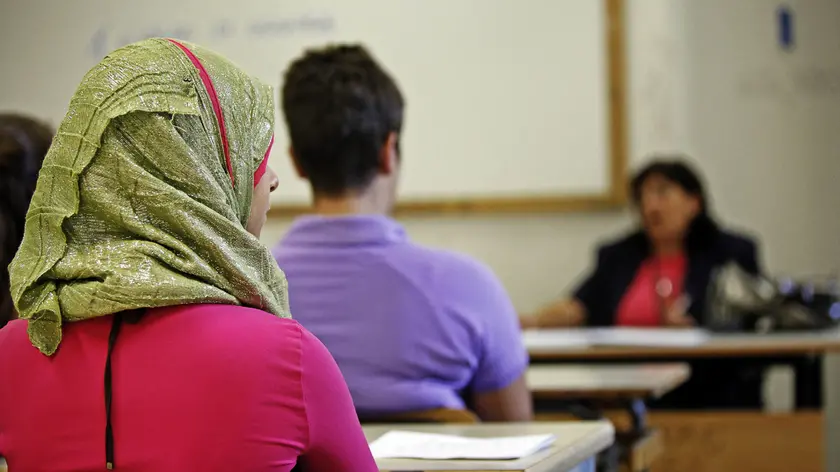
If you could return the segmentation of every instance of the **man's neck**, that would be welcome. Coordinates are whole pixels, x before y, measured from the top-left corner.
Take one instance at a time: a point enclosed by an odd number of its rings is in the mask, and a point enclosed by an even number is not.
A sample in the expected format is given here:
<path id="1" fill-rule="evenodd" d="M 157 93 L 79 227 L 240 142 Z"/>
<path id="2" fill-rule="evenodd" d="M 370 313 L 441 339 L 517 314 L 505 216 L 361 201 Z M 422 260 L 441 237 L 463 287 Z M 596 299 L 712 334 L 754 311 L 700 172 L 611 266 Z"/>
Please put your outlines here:
<path id="1" fill-rule="evenodd" d="M 361 195 L 359 196 L 327 197 L 317 196 L 314 200 L 314 212 L 319 215 L 324 216 L 374 215 L 382 215 L 388 213 L 368 197 Z"/>

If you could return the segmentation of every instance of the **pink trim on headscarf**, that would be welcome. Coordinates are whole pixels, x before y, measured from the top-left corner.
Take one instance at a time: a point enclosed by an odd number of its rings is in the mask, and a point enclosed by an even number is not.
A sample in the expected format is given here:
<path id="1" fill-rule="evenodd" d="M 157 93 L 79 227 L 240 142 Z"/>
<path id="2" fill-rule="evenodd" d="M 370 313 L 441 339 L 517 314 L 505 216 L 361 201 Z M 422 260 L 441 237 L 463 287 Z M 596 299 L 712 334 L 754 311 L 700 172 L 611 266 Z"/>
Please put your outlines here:
<path id="1" fill-rule="evenodd" d="M 208 93 L 218 124 L 228 173 L 230 177 L 232 185 L 235 184 L 235 180 L 231 160 L 224 119 L 219 99 L 211 79 L 208 73 L 195 54 L 182 44 L 174 39 L 167 39 L 180 48 L 186 55 L 197 69 L 203 84 Z"/>
<path id="2" fill-rule="evenodd" d="M 263 159 L 260 165 L 254 174 L 254 187 L 256 187 L 265 173 L 269 157 L 272 147 L 274 143 L 274 136 L 272 135 L 271 139 Z"/>

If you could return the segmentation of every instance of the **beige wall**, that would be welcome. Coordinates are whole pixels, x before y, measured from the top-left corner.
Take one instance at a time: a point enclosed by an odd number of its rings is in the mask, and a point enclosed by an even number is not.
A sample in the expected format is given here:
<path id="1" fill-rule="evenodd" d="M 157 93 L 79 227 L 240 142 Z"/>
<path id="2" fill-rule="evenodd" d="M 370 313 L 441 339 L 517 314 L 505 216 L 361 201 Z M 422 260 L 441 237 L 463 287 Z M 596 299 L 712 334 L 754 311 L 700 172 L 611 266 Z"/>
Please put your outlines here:
<path id="1" fill-rule="evenodd" d="M 787 2 L 794 9 L 797 50 L 793 53 L 784 53 L 774 46 L 773 14 L 779 2 L 768 0 L 729 1 L 725 0 L 690 2 L 688 37 L 691 56 L 689 111 L 693 147 L 708 175 L 719 208 L 729 221 L 752 228 L 761 235 L 768 265 L 773 271 L 803 273 L 837 270 L 840 259 L 838 244 L 840 190 L 836 183 L 840 177 L 840 27 L 840 3 L 832 0 L 802 0 Z"/>
<path id="2" fill-rule="evenodd" d="M 788 2 L 796 9 L 799 49 L 793 54 L 781 54 L 776 45 L 772 14 L 778 2 L 766 0 L 628 0 L 628 54 L 630 70 L 630 165 L 637 166 L 651 152 L 683 151 L 693 155 L 707 178 L 714 203 L 723 221 L 760 234 L 766 264 L 773 273 L 806 274 L 831 271 L 840 266 L 838 245 L 840 194 L 840 94 L 840 3 L 832 0 L 803 0 Z M 525 312 L 564 292 L 589 265 L 595 241 L 614 236 L 633 223 L 629 211 L 606 214 L 581 214 L 409 219 L 404 222 L 412 238 L 421 243 L 463 251 L 488 263 L 504 282 L 517 308 Z M 274 244 L 286 229 L 289 221 L 271 220 L 262 237 L 267 244 Z"/>

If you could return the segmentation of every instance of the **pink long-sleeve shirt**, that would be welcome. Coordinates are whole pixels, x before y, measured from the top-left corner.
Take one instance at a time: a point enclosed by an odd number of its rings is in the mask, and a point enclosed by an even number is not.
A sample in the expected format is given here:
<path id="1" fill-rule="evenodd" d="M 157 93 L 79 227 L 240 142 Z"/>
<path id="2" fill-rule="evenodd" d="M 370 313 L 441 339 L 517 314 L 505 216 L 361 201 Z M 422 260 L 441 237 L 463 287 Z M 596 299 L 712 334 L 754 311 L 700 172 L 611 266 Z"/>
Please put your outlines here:
<path id="1" fill-rule="evenodd" d="M 295 321 L 278 318 L 254 309 L 221 305 L 195 305 L 149 310 L 137 324 L 124 323 L 112 353 L 112 414 L 115 471 L 290 471 L 299 460 L 306 471 L 377 471 L 357 417 L 346 385 L 334 361 L 322 344 Z M 5 457 L 11 471 L 105 471 L 105 416 L 103 377 L 112 316 L 65 324 L 60 350 L 52 357 L 45 356 L 31 346 L 26 333 L 27 321 L 13 321 L 0 331 L 0 455 Z"/>

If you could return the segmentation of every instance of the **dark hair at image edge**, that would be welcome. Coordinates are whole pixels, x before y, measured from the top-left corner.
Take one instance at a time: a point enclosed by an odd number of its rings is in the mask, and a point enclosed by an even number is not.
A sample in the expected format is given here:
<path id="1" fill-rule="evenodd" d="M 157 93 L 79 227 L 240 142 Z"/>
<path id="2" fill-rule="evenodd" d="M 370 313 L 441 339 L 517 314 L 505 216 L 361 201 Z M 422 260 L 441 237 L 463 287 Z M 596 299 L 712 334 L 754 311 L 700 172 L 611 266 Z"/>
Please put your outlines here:
<path id="1" fill-rule="evenodd" d="M 0 267 L 0 327 L 4 326 L 12 317 L 13 305 L 9 291 L 9 278 L 8 267 L 23 237 L 25 219 L 31 198 L 34 192 L 38 174 L 55 132 L 48 125 L 21 115 L 0 113 Z"/>
<path id="2" fill-rule="evenodd" d="M 390 133 L 400 133 L 403 124 L 404 100 L 396 83 L 362 45 L 346 44 L 309 50 L 291 64 L 285 74 L 282 90 L 282 108 L 291 144 L 298 165 L 306 175 L 316 193 L 331 196 L 341 196 L 350 192 L 362 190 L 370 184 L 378 171 L 381 150 Z"/>
<path id="3" fill-rule="evenodd" d="M 631 198 L 634 204 L 639 205 L 641 198 L 641 187 L 647 179 L 654 175 L 660 176 L 677 185 L 688 194 L 699 199 L 700 203 L 700 211 L 691 223 L 686 238 L 686 249 L 701 249 L 713 243 L 720 231 L 718 224 L 710 214 L 709 201 L 702 179 L 696 171 L 686 162 L 686 157 L 655 157 L 635 174 L 630 183 Z"/>

